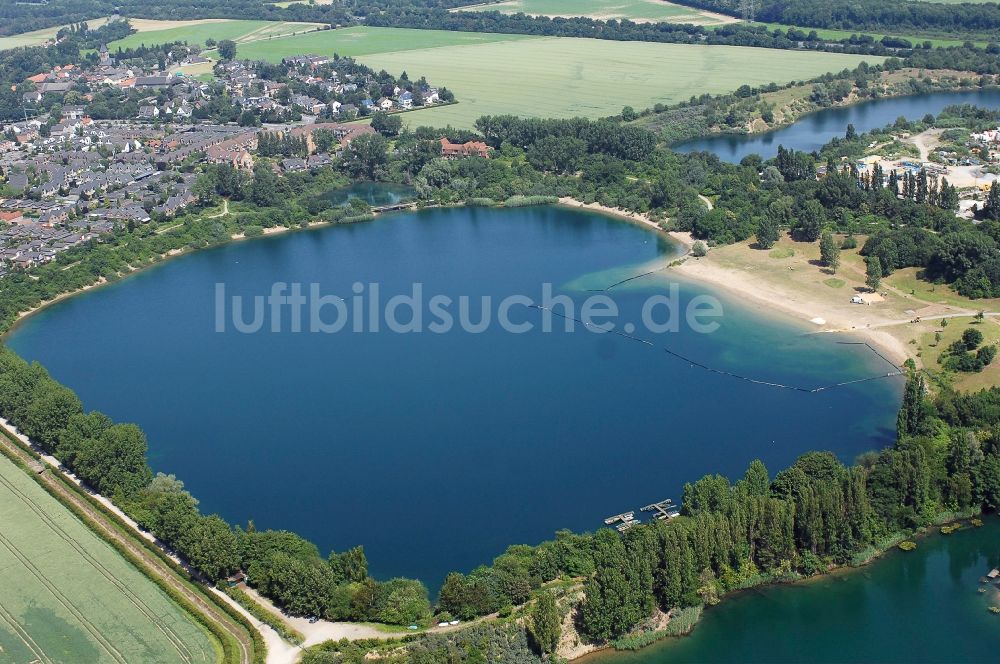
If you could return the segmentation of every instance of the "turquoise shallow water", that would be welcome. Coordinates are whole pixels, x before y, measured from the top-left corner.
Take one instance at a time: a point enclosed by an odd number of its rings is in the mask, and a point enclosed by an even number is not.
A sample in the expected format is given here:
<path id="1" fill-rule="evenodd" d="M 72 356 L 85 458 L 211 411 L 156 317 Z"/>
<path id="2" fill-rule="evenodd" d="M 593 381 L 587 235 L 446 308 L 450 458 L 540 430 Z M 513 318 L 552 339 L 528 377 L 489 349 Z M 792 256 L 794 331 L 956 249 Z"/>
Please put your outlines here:
<path id="1" fill-rule="evenodd" d="M 602 287 L 676 251 L 670 243 L 645 229 L 592 213 L 558 208 L 442 209 L 383 217 L 372 223 L 315 230 L 232 244 L 170 261 L 116 284 L 69 299 L 30 318 L 8 340 L 14 349 L 78 391 L 86 406 L 143 426 L 149 435 L 152 466 L 181 477 L 207 510 L 235 522 L 297 531 L 326 549 L 365 545 L 374 574 L 418 576 L 434 590 L 447 572 L 487 562 L 511 543 L 538 543 L 560 528 L 587 530 L 602 526 L 603 517 L 670 496 L 678 500 L 682 483 L 712 471 L 740 476 L 750 459 L 761 457 L 774 472 L 808 449 L 831 449 L 847 461 L 862 451 L 890 444 L 901 391 L 900 379 L 879 380 L 815 394 L 761 387 L 704 371 L 643 343 L 585 330 L 509 334 L 493 326 L 481 333 L 239 333 L 215 331 L 216 283 L 224 283 L 228 294 L 266 295 L 275 281 L 321 284 L 322 292 L 350 297 L 352 284 L 378 282 L 383 301 L 422 282 L 425 293 L 500 297 L 519 293 L 538 300 L 545 282 L 578 303 L 595 287 Z M 861 347 L 836 345 L 830 336 L 805 336 L 805 328 L 755 314 L 733 302 L 723 301 L 725 314 L 716 333 L 635 333 L 702 363 L 780 383 L 812 386 L 886 372 L 887 366 Z M 666 292 L 662 281 L 638 280 L 609 293 L 626 323 L 636 321 L 648 296 Z M 539 311 L 515 308 L 511 318 L 539 322 Z M 680 289 L 681 304 L 706 291 L 685 283 Z"/>
<path id="2" fill-rule="evenodd" d="M 788 586 L 775 586 L 739 594 L 708 610 L 690 636 L 666 641 L 636 653 L 600 654 L 584 659 L 584 664 L 675 664 L 708 662 L 721 663 L 875 662 L 894 663 L 995 662 L 1000 648 L 1000 617 L 986 610 L 992 605 L 1000 605 L 1000 589 L 979 583 L 979 579 L 1000 563 L 1000 519 L 991 516 L 982 528 L 967 528 L 950 536 L 936 535 L 919 540 L 918 549 L 908 553 L 893 551 L 869 567 Z M 977 592 L 982 586 L 990 589 L 985 595 Z"/>

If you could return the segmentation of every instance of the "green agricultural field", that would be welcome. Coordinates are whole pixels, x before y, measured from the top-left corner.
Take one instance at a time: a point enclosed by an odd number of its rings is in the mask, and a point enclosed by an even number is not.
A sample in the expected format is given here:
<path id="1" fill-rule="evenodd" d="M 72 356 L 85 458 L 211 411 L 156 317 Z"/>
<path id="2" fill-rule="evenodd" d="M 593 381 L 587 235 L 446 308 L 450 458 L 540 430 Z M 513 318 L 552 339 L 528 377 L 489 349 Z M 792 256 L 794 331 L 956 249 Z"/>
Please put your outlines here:
<path id="1" fill-rule="evenodd" d="M 542 117 L 599 117 L 617 114 L 625 104 L 640 109 L 659 103 L 675 103 L 697 94 L 731 91 L 744 84 L 755 85 L 811 78 L 826 72 L 852 68 L 864 60 L 881 62 L 881 58 L 837 54 L 721 46 L 705 46 L 567 38 L 539 38 L 515 43 L 507 41 L 471 46 L 459 46 L 367 55 L 358 58 L 367 65 L 397 74 L 405 69 L 411 76 L 425 76 L 437 85 L 446 85 L 458 98 L 459 104 L 407 113 L 403 116 L 408 125 L 421 125 L 470 127 L 480 115 L 505 113 Z"/>
<path id="2" fill-rule="evenodd" d="M 75 664 L 84 662 L 197 664 L 217 662 L 222 653 L 213 638 L 145 576 L 96 535 L 7 458 L 0 455 L 0 657 L 0 662 L 34 662 Z"/>
<path id="3" fill-rule="evenodd" d="M 537 15 L 555 17 L 586 17 L 603 20 L 612 19 L 629 19 L 634 21 L 688 23 L 710 25 L 733 22 L 736 20 L 710 13 L 660 0 L 507 0 L 499 3 L 480 4 L 458 8 L 451 11 L 498 11 L 509 14 L 521 12 L 530 15 Z"/>
<path id="4" fill-rule="evenodd" d="M 487 33 L 458 32 L 435 30 L 365 27 L 353 27 L 342 29 L 322 31 L 297 36 L 260 41 L 237 45 L 238 58 L 265 60 L 278 63 L 284 57 L 311 53 L 325 55 L 360 56 L 393 52 L 514 41 L 540 39 L 532 36 Z M 438 83 L 448 85 L 443 81 Z"/>
<path id="5" fill-rule="evenodd" d="M 0 37 L 0 50 L 19 47 L 30 46 L 39 46 L 54 38 L 59 30 L 67 26 L 56 26 L 10 36 Z M 98 28 L 107 22 L 107 18 L 99 18 L 87 22 L 89 27 L 94 28 Z"/>
<path id="6" fill-rule="evenodd" d="M 203 44 L 207 39 L 212 38 L 218 41 L 227 39 L 239 42 L 259 39 L 265 40 L 271 37 L 291 35 L 313 29 L 320 24 L 254 20 L 202 19 L 204 20 L 161 22 L 167 27 L 153 30 L 142 30 L 135 19 L 131 22 L 141 31 L 107 45 L 112 52 L 119 47 L 127 48 L 179 41 L 183 41 L 192 44 Z"/>

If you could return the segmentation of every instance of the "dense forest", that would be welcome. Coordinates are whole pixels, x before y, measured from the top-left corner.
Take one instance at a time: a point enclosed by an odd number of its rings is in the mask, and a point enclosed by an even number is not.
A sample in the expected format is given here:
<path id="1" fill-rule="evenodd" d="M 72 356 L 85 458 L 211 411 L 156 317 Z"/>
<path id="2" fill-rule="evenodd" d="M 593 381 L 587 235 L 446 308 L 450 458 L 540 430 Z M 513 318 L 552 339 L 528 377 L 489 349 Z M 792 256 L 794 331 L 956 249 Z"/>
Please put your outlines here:
<path id="1" fill-rule="evenodd" d="M 1000 29 L 1000 5 L 992 2 L 955 4 L 904 0 L 860 3 L 849 0 L 757 0 L 756 21 L 809 27 L 845 30 L 863 30 L 879 32 L 931 32 L 939 34 L 996 34 Z M 741 17 L 741 4 L 739 0 L 674 0 L 679 4 Z"/>
<path id="2" fill-rule="evenodd" d="M 608 528 L 586 536 L 562 532 L 555 539 L 535 547 L 518 546 L 469 575 L 451 574 L 441 591 L 440 608 L 465 618 L 502 609 L 504 605 L 521 602 L 534 590 L 559 577 L 583 578 L 585 598 L 578 611 L 583 635 L 601 642 L 623 637 L 654 611 L 713 604 L 729 591 L 776 580 L 821 574 L 833 566 L 863 563 L 916 530 L 961 514 L 1000 509 L 1000 388 L 972 394 L 959 394 L 944 390 L 935 398 L 928 397 L 921 375 L 911 371 L 898 419 L 899 439 L 892 448 L 864 454 L 848 467 L 829 452 L 809 452 L 772 477 L 760 461 L 751 462 L 743 478 L 734 483 L 720 475 L 709 475 L 684 487 L 682 518 L 634 527 L 621 536 Z"/>

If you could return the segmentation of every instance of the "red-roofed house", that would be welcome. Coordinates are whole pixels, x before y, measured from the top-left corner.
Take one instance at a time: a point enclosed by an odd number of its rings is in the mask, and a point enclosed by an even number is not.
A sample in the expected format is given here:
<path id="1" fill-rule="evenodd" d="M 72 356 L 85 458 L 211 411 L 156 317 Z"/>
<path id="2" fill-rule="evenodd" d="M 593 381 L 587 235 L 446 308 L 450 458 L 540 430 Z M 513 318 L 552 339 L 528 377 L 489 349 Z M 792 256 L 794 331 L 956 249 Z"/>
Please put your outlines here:
<path id="1" fill-rule="evenodd" d="M 451 159 L 470 156 L 477 156 L 485 158 L 489 158 L 489 146 L 483 142 L 471 141 L 462 144 L 452 143 L 446 138 L 441 138 L 441 156 L 446 159 Z"/>
<path id="2" fill-rule="evenodd" d="M 21 211 L 16 210 L 14 211 L 4 211 L 0 212 L 0 222 L 15 224 L 25 221 Z"/>

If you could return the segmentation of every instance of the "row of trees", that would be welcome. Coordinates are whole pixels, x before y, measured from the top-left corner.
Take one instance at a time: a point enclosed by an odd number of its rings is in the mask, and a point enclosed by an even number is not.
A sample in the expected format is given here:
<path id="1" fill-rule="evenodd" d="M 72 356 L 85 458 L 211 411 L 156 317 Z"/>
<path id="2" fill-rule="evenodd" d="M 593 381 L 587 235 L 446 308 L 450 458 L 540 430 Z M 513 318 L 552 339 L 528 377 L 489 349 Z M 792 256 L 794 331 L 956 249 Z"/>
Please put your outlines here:
<path id="1" fill-rule="evenodd" d="M 528 34 L 549 36 L 580 37 L 614 40 L 746 46 L 787 49 L 827 50 L 862 54 L 891 55 L 900 52 L 895 42 L 882 43 L 871 39 L 822 40 L 815 33 L 807 34 L 799 30 L 771 30 L 763 26 L 735 24 L 707 28 L 701 25 L 662 22 L 658 23 L 638 23 L 627 20 L 602 20 L 585 17 L 559 18 L 502 13 L 498 11 L 454 12 L 443 9 L 424 9 L 403 4 L 374 15 L 368 14 L 365 20 L 366 25 L 477 32 Z"/>
<path id="2" fill-rule="evenodd" d="M 359 17 L 378 14 L 390 8 L 452 8 L 468 4 L 466 0 L 342 0 L 336 3 L 300 2 L 281 7 L 267 0 L 166 0 L 151 3 L 146 0 L 61 0 L 57 3 L 37 2 L 11 2 L 0 4 L 0 35 L 16 34 L 68 23 L 74 23 L 116 14 L 138 18 L 185 20 L 207 18 L 225 18 L 324 23 L 334 25 L 350 25 L 356 23 Z"/>
<path id="3" fill-rule="evenodd" d="M 930 32 L 936 34 L 996 34 L 1000 29 L 1000 7 L 995 3 L 964 3 L 959 8 L 938 3 L 895 0 L 889 2 L 860 4 L 846 0 L 757 0 L 756 21 L 830 29 L 909 32 Z M 736 16 L 742 15 L 740 0 L 677 0 L 680 4 Z"/>

